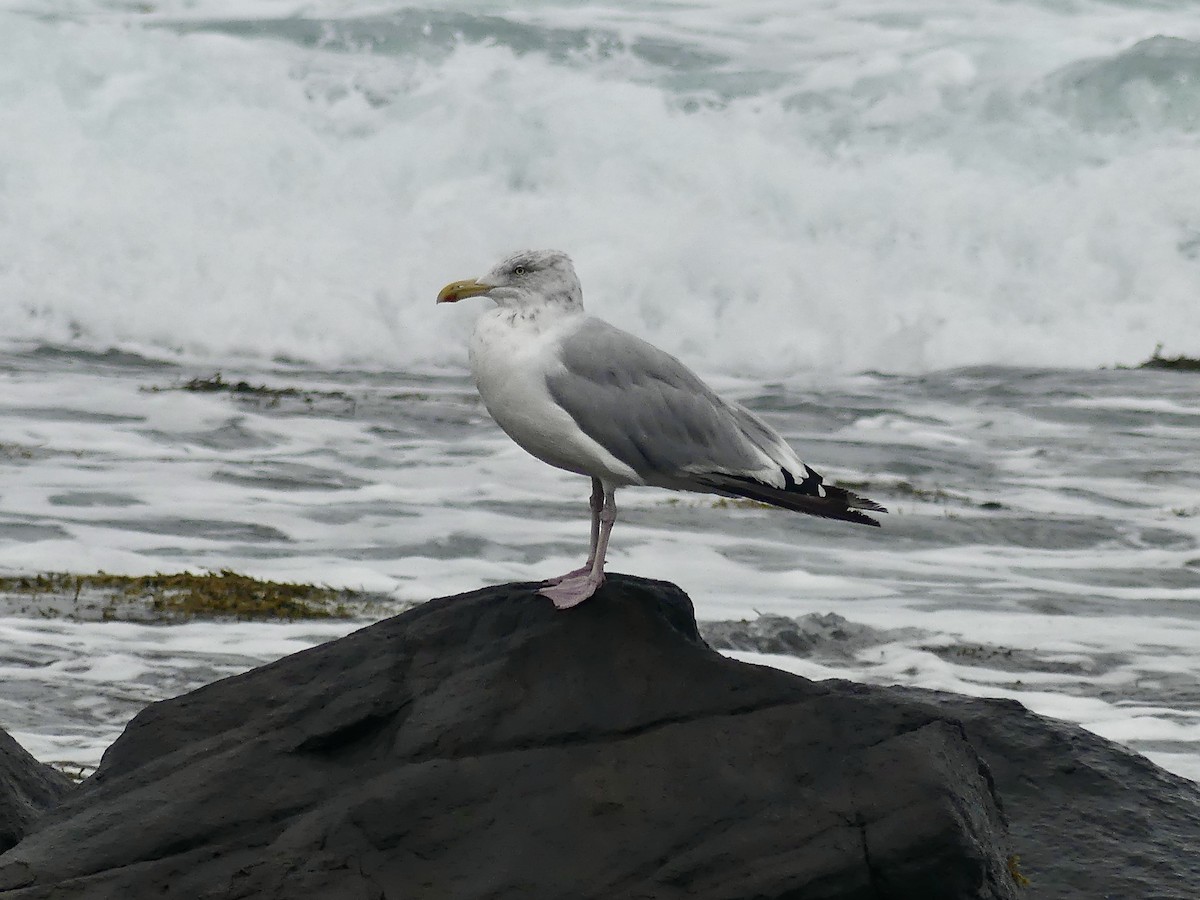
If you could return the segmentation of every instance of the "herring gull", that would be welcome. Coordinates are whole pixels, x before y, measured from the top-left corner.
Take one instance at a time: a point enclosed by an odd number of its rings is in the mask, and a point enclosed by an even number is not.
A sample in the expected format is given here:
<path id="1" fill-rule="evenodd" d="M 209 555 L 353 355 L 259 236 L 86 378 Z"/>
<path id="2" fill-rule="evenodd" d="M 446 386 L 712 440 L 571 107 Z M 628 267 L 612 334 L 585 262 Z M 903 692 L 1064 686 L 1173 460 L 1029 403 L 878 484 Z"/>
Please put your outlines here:
<path id="1" fill-rule="evenodd" d="M 480 278 L 453 282 L 439 291 L 437 303 L 454 302 L 473 296 L 489 296 L 497 305 L 479 318 L 470 341 L 470 365 L 481 399 L 496 422 L 521 448 L 550 465 L 591 478 L 591 540 L 587 562 L 578 569 L 543 583 L 538 590 L 562 610 L 587 600 L 603 584 L 605 555 L 616 514 L 615 490 L 622 486 L 643 485 L 749 499 L 805 514 L 877 526 L 879 522 L 861 511 L 887 512 L 882 506 L 842 488 L 824 484 L 821 476 L 801 461 L 790 445 L 764 421 L 740 405 L 721 398 L 675 357 L 584 312 L 581 286 L 567 254 L 544 249 L 513 254 Z"/>

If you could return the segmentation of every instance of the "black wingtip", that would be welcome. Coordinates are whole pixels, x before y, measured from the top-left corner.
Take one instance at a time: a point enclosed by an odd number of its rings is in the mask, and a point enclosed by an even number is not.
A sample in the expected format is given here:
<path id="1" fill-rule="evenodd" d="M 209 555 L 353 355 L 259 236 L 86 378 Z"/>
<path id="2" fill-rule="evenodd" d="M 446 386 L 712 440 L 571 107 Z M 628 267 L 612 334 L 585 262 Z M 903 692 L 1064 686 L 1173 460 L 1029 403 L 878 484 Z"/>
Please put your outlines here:
<path id="1" fill-rule="evenodd" d="M 858 512 L 852 519 L 846 519 L 848 520 L 875 527 L 881 527 L 881 522 L 874 518 Z M 881 511 L 886 512 L 886 510 Z"/>
<path id="2" fill-rule="evenodd" d="M 881 523 L 876 519 L 854 508 L 846 507 L 827 515 L 815 511 L 809 514 L 819 515 L 876 527 L 881 527 Z M 887 513 L 887 510 L 877 505 L 868 508 L 874 511 Z M 798 510 L 804 512 L 810 512 L 807 510 Z"/>
<path id="3" fill-rule="evenodd" d="M 825 486 L 826 495 L 839 499 L 850 510 L 864 510 L 882 513 L 888 513 L 887 508 L 868 498 L 862 497 L 849 490 L 835 486 Z"/>
<path id="4" fill-rule="evenodd" d="M 790 488 L 782 488 L 760 482 L 750 478 L 722 473 L 708 473 L 698 479 L 703 484 L 718 493 L 750 499 L 777 507 L 814 516 L 879 527 L 882 523 L 860 510 L 887 513 L 886 508 L 871 500 L 861 497 L 846 489 L 828 485 L 821 487 L 822 493 L 809 493 L 796 489 L 800 486 L 789 479 Z"/>

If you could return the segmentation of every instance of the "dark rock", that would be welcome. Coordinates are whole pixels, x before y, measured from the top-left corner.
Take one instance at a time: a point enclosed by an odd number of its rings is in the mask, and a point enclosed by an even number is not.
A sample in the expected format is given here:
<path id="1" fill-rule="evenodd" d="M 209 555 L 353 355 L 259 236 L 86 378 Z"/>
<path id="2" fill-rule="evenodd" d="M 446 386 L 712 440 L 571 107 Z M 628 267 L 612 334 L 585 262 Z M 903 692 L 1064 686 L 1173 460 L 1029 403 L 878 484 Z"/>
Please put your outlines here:
<path id="1" fill-rule="evenodd" d="M 1012 843 L 1020 857 L 1020 871 L 1029 879 L 1032 897 L 1095 900 L 1101 898 L 1151 900 L 1193 900 L 1200 895 L 1200 784 L 1164 771 L 1146 759 L 1077 726 L 1036 715 L 1014 701 L 983 699 L 913 689 L 891 688 L 899 703 L 907 700 L 923 705 L 932 714 L 947 715 L 962 722 L 966 735 L 990 767 L 1009 820 Z"/>
<path id="2" fill-rule="evenodd" d="M 1143 757 L 1073 725 L 1033 714 L 1018 703 L 913 689 L 888 688 L 898 701 L 924 704 L 930 716 L 947 716 L 963 723 L 965 733 L 990 768 L 1009 820 L 1011 840 L 1020 857 L 1019 867 L 1037 898 L 1155 898 L 1159 900 L 1195 900 L 1200 888 L 1200 785 L 1162 770 Z M 890 640 L 914 637 L 914 630 L 882 631 L 829 614 L 789 618 L 767 614 L 750 621 L 701 622 L 699 628 L 710 645 L 722 649 L 789 654 L 815 659 L 845 657 Z M 1062 671 L 1075 664 L 1043 660 L 1033 652 L 980 645 L 951 645 L 925 648 L 945 658 L 982 657 L 991 669 Z"/>
<path id="3" fill-rule="evenodd" d="M 833 681 L 817 683 L 726 659 L 703 646 L 686 597 L 669 585 L 615 576 L 599 597 L 568 613 L 557 613 L 526 586 L 512 585 L 439 600 L 334 642 L 144 710 L 108 752 L 98 773 L 42 819 L 20 844 L 0 856 L 0 891 L 7 900 L 160 896 L 186 898 L 708 898 L 993 898 L 1018 896 L 1015 855 L 1030 898 L 1192 900 L 1200 883 L 1200 787 L 1078 727 L 1036 716 L 1016 703 Z M 22 810 L 14 840 L 67 781 L 0 743 L 0 825 L 13 807 Z M 832 646 L 861 637 L 830 620 L 803 625 Z"/>
<path id="4" fill-rule="evenodd" d="M 703 639 L 714 649 L 792 655 L 818 659 L 823 658 L 846 659 L 867 648 L 916 636 L 918 632 L 914 629 L 881 630 L 861 623 L 852 622 L 835 613 L 810 614 L 794 618 L 770 614 L 760 614 L 753 620 L 704 621 L 699 625 Z"/>
<path id="5" fill-rule="evenodd" d="M 526 586 L 510 585 L 439 600 L 341 639 L 143 710 L 106 754 L 100 769 L 0 860 L 0 892 L 9 900 L 162 896 L 185 898 L 684 898 L 910 898 L 922 900 L 1016 897 L 1008 839 L 989 774 L 954 715 L 881 689 L 835 681 L 818 683 L 722 657 L 700 641 L 687 597 L 669 585 L 614 575 L 597 598 L 563 614 Z"/>
<path id="6" fill-rule="evenodd" d="M 37 761 L 7 733 L 0 729 L 0 854 L 17 844 L 27 832 L 34 821 L 46 810 L 53 806 L 73 785 L 69 778 L 56 770 Z"/>

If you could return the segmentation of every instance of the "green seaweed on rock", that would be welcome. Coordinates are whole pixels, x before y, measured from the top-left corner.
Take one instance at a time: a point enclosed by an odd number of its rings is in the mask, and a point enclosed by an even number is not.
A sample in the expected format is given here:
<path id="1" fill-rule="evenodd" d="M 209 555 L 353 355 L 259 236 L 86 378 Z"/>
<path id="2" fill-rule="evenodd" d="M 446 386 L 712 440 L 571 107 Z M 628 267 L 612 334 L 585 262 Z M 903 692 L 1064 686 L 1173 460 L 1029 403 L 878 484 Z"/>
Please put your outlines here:
<path id="1" fill-rule="evenodd" d="M 36 597 L 51 595 L 77 605 L 85 595 L 98 597 L 102 604 L 96 617 L 103 619 L 124 618 L 122 606 L 144 606 L 152 617 L 171 620 L 201 617 L 224 617 L 245 620 L 350 618 L 368 598 L 358 592 L 305 584 L 261 580 L 229 570 L 199 574 L 184 572 L 143 576 L 115 575 L 103 572 L 90 574 L 50 573 L 0 578 L 0 594 Z"/>

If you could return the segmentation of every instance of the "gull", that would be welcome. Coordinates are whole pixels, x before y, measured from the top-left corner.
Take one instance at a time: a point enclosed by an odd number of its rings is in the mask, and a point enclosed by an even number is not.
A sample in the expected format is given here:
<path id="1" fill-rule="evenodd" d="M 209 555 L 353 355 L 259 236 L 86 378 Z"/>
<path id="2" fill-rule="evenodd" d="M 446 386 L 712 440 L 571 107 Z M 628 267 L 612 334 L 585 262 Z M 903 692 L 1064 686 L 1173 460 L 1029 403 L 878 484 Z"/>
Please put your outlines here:
<path id="1" fill-rule="evenodd" d="M 497 304 L 478 318 L 469 345 L 470 368 L 485 407 L 502 430 L 531 455 L 553 466 L 591 478 L 591 541 L 585 565 L 541 584 L 538 591 L 560 609 L 570 608 L 590 598 L 604 581 L 604 563 L 616 513 L 615 492 L 618 487 L 639 485 L 749 499 L 800 513 L 876 526 L 880 523 L 861 510 L 887 512 L 881 505 L 823 481 L 776 431 L 743 406 L 720 397 L 675 357 L 640 339 L 584 312 L 581 286 L 568 255 L 556 250 L 531 250 L 509 256 L 480 278 L 451 282 L 438 293 L 438 304 L 476 296 L 487 296 Z"/>

